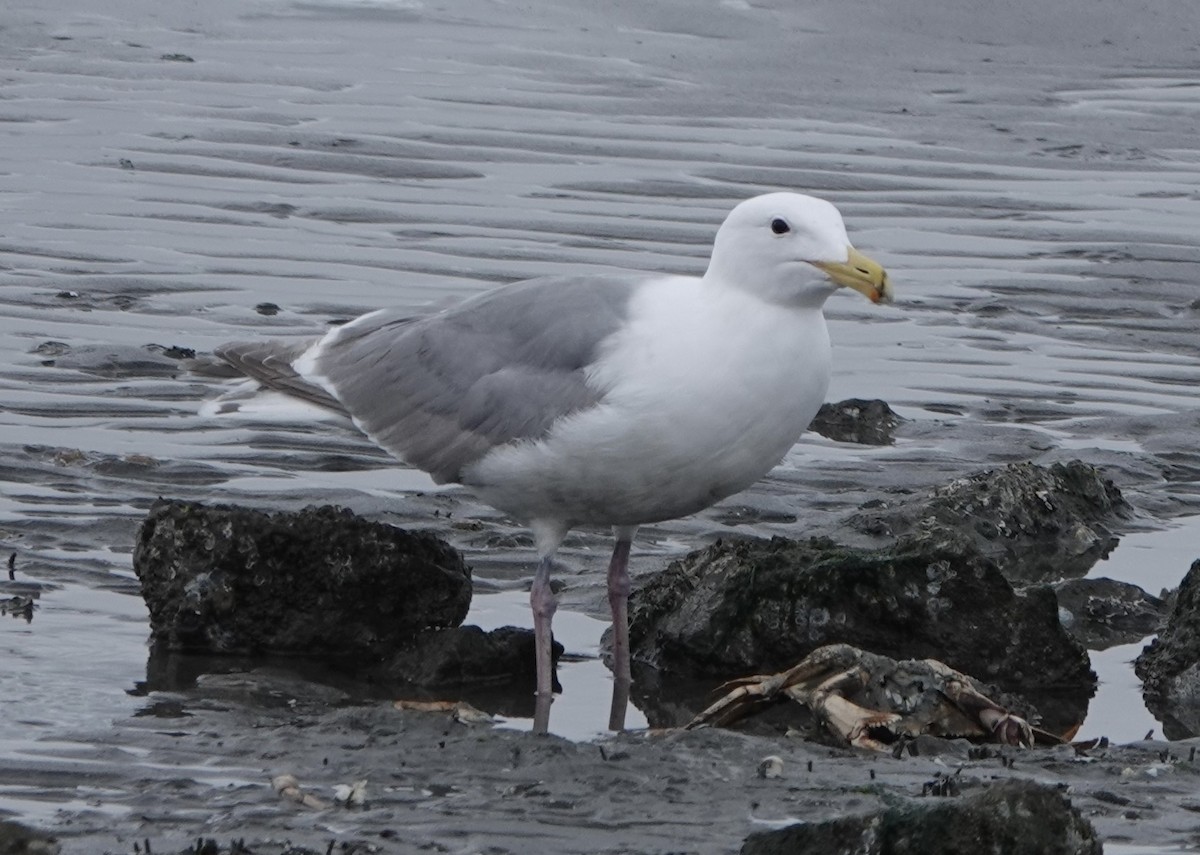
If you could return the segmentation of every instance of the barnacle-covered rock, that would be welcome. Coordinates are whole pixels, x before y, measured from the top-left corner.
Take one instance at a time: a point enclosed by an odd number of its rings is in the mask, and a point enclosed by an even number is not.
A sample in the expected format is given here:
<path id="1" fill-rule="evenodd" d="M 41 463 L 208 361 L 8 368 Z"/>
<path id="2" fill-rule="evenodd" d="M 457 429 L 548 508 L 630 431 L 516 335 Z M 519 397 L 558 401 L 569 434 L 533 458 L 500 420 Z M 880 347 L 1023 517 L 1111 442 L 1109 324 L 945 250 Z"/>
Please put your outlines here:
<path id="1" fill-rule="evenodd" d="M 363 656 L 396 650 L 425 630 L 461 624 L 471 599 L 471 571 L 456 550 L 432 534 L 411 532 L 362 519 L 345 510 L 329 506 L 270 514 L 242 507 L 159 500 L 153 505 L 139 532 L 132 562 L 150 613 L 152 640 L 168 650 L 227 654 L 277 653 L 328 656 Z"/>

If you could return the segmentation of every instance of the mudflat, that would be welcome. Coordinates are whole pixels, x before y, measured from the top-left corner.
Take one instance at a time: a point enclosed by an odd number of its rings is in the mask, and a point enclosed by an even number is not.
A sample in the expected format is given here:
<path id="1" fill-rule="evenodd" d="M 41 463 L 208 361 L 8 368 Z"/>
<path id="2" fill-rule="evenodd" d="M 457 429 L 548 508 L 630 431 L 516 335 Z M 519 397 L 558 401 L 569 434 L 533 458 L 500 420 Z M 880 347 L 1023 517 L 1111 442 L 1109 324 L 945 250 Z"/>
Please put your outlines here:
<path id="1" fill-rule="evenodd" d="M 1081 736 L 1109 736 L 1117 746 L 1084 761 L 1065 751 L 879 758 L 768 735 L 725 732 L 603 735 L 573 711 L 568 673 L 552 738 L 396 710 L 364 686 L 237 662 L 199 662 L 162 671 L 146 654 L 147 618 L 128 557 L 141 519 L 158 495 L 276 509 L 328 503 L 449 538 L 473 564 L 477 603 L 519 600 L 531 573 L 532 547 L 521 528 L 457 490 L 438 490 L 351 433 L 283 411 L 237 422 L 199 414 L 222 386 L 184 364 L 228 339 L 311 334 L 380 305 L 424 306 L 532 275 L 618 268 L 700 273 L 720 219 L 740 199 L 779 188 L 821 195 L 842 208 L 854 243 L 888 266 L 899 299 L 887 310 L 836 297 L 827 305 L 836 358 L 830 399 L 885 399 L 905 420 L 891 446 L 857 446 L 810 435 L 757 487 L 693 518 L 646 528 L 634 547 L 635 578 L 730 532 L 803 536 L 835 533 L 862 505 L 1009 462 L 1082 460 L 1102 468 L 1136 510 L 1120 547 L 1092 571 L 1159 592 L 1178 583 L 1193 559 L 1200 470 L 1196 389 L 1200 199 L 1195 9 L 1190 2 L 838 4 L 559 3 L 537 10 L 480 0 L 448 8 L 408 2 L 56 2 L 29 0 L 7 8 L 0 40 L 0 328 L 0 544 L 16 559 L 5 597 L 35 591 L 34 611 L 0 621 L 5 726 L 0 733 L 0 811 L 59 836 L 66 852 L 178 851 L 204 837 L 272 853 L 289 841 L 323 852 L 330 841 L 388 851 L 726 852 L 765 823 L 866 811 L 897 795 L 918 797 L 938 773 L 982 780 L 1015 776 L 1062 783 L 1111 846 L 1193 844 L 1196 824 L 1194 741 L 1140 741 L 1155 726 L 1126 671 L 1112 671 Z M 604 532 L 579 531 L 567 542 L 563 610 L 583 623 L 603 615 Z M 326 799 L 334 786 L 367 779 L 367 807 L 311 810 L 279 798 L 269 781 L 285 772 Z M 762 780 L 754 772 L 765 754 L 783 757 L 783 778 Z M 601 691 L 603 667 L 579 677 Z"/>

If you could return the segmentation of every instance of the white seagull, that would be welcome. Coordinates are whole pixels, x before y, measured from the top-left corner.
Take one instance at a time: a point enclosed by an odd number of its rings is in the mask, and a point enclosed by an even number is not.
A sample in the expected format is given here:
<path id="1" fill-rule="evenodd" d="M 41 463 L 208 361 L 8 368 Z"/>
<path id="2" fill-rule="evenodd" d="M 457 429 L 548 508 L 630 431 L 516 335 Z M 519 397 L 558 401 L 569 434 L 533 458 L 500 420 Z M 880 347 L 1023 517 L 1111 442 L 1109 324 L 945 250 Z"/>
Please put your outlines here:
<path id="1" fill-rule="evenodd" d="M 780 461 L 807 427 L 825 398 L 833 359 L 822 304 L 843 285 L 878 303 L 892 300 L 884 268 L 851 246 L 839 211 L 826 200 L 784 192 L 758 196 L 735 206 L 718 230 L 707 271 L 702 277 L 644 274 L 536 278 L 492 290 L 422 318 L 388 308 L 366 314 L 315 339 L 226 344 L 216 354 L 260 384 L 346 415 L 377 445 L 441 483 L 461 483 L 489 504 L 530 526 L 540 559 L 530 588 L 538 670 L 535 730 L 546 731 L 552 689 L 551 622 L 558 600 L 549 583 L 556 551 L 570 528 L 583 525 L 611 526 L 616 542 L 608 572 L 608 595 L 613 617 L 614 729 L 622 728 L 630 678 L 627 606 L 631 543 L 638 526 L 690 515 L 750 486 Z"/>

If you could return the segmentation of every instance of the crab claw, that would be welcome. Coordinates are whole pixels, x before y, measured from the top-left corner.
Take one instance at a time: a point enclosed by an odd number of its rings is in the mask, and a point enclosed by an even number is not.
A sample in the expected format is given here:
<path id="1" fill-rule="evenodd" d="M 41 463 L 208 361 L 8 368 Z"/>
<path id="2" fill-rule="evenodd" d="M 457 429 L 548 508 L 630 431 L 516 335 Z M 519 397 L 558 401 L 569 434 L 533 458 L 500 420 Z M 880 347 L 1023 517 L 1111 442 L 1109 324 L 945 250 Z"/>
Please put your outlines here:
<path id="1" fill-rule="evenodd" d="M 732 680 L 719 687 L 717 691 L 726 693 L 683 727 L 688 730 L 706 726 L 726 726 L 745 716 L 756 707 L 774 700 L 780 692 L 785 672 L 781 674 L 754 676 Z"/>
<path id="2" fill-rule="evenodd" d="M 1014 746 L 1031 747 L 1033 743 L 1033 732 L 1031 726 L 1023 719 L 1018 716 L 999 710 L 986 709 L 980 712 L 980 722 L 990 730 L 994 739 L 1000 743 Z"/>

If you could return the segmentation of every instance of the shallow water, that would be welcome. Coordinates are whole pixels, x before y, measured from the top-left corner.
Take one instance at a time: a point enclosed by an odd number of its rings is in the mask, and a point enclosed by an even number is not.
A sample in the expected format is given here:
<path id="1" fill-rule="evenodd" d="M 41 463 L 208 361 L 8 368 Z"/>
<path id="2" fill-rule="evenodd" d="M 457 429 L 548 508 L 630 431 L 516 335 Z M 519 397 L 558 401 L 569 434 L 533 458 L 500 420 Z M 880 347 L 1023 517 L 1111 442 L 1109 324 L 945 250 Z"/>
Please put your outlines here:
<path id="1" fill-rule="evenodd" d="M 1109 556 L 1092 567 L 1089 576 L 1095 578 L 1109 578 L 1137 585 L 1155 597 L 1178 586 L 1181 576 L 1200 556 L 1200 517 L 1185 517 L 1173 520 L 1160 530 L 1131 532 L 1123 535 L 1119 545 Z"/>
<path id="2" fill-rule="evenodd" d="M 1090 578 L 1108 578 L 1137 585 L 1155 597 L 1177 586 L 1180 578 L 1180 567 L 1187 569 L 1200 551 L 1200 517 L 1187 517 L 1173 521 L 1166 529 L 1131 533 L 1123 536 L 1119 545 L 1107 558 L 1097 563 L 1088 574 Z M 1099 688 L 1089 707 L 1089 713 L 1079 732 L 1080 739 L 1106 736 L 1119 743 L 1128 743 L 1151 734 L 1161 737 L 1161 726 L 1139 700 L 1141 683 L 1133 672 L 1133 662 L 1154 636 L 1149 636 L 1140 642 L 1115 646 L 1104 650 L 1091 652 L 1092 666 L 1099 679 Z"/>
<path id="3" fill-rule="evenodd" d="M 1116 646 L 1100 651 L 1090 651 L 1091 664 L 1098 677 L 1098 688 L 1089 705 L 1087 717 L 1078 731 L 1077 738 L 1083 740 L 1105 737 L 1116 744 L 1126 744 L 1146 738 L 1162 737 L 1162 727 L 1141 702 L 1141 682 L 1133 671 L 1133 663 L 1150 639 L 1140 642 Z"/>
<path id="4" fill-rule="evenodd" d="M 797 9 L 725 2 L 695 12 L 685 4 L 557 4 L 534 18 L 485 0 L 442 11 L 416 2 L 109 2 L 24 0 L 9 9 L 0 41 L 0 547 L 16 552 L 17 581 L 45 584 L 32 622 L 0 619 L 6 722 L 0 755 L 16 759 L 68 738 L 77 725 L 132 715 L 144 701 L 125 692 L 145 677 L 145 615 L 128 562 L 138 520 L 156 495 L 289 507 L 330 500 L 399 524 L 441 528 L 498 587 L 521 590 L 532 553 L 517 527 L 457 491 L 433 491 L 360 439 L 305 420 L 226 421 L 197 415 L 219 386 L 150 345 L 205 351 L 230 338 L 318 333 L 327 324 L 385 304 L 424 305 L 529 275 L 617 267 L 699 273 L 720 218 L 740 198 L 781 187 L 823 194 L 843 208 L 854 243 L 888 265 L 900 301 L 882 310 L 841 294 L 828 305 L 836 351 L 832 398 L 883 397 L 911 421 L 892 448 L 849 447 L 808 436 L 762 485 L 695 518 L 648 528 L 639 540 L 635 574 L 730 531 L 803 535 L 829 531 L 863 500 L 1015 460 L 1081 458 L 1107 468 L 1139 511 L 1138 528 L 1096 572 L 1157 589 L 1177 584 L 1191 561 L 1200 503 L 1198 304 L 1200 169 L 1189 5 L 1122 6 L 1075 21 L 1067 8 L 894 10 L 818 3 Z M 605 538 L 586 531 L 569 540 L 564 558 L 579 569 L 564 592 L 563 632 L 588 656 L 600 625 Z M 591 659 L 571 667 L 554 718 L 564 733 L 584 737 L 608 677 Z M 1108 665 L 1115 707 L 1131 713 L 1096 725 L 1115 740 L 1143 735 L 1139 698 L 1121 668 Z M 0 805 L 25 814 L 30 800 L 6 783 Z"/>
<path id="5" fill-rule="evenodd" d="M 554 638 L 564 646 L 564 660 L 558 668 L 558 678 L 564 690 L 554 699 L 549 731 L 569 739 L 584 740 L 609 735 L 609 712 L 612 688 L 612 674 L 600 660 L 600 641 L 608 624 L 591 616 L 566 610 L 555 616 Z M 523 592 L 504 592 L 475 596 L 466 622 L 488 630 L 507 625 L 528 626 L 529 596 Z M 646 717 L 631 703 L 625 722 L 627 728 L 637 730 L 647 727 Z M 532 731 L 533 718 L 502 718 L 501 726 Z"/>

